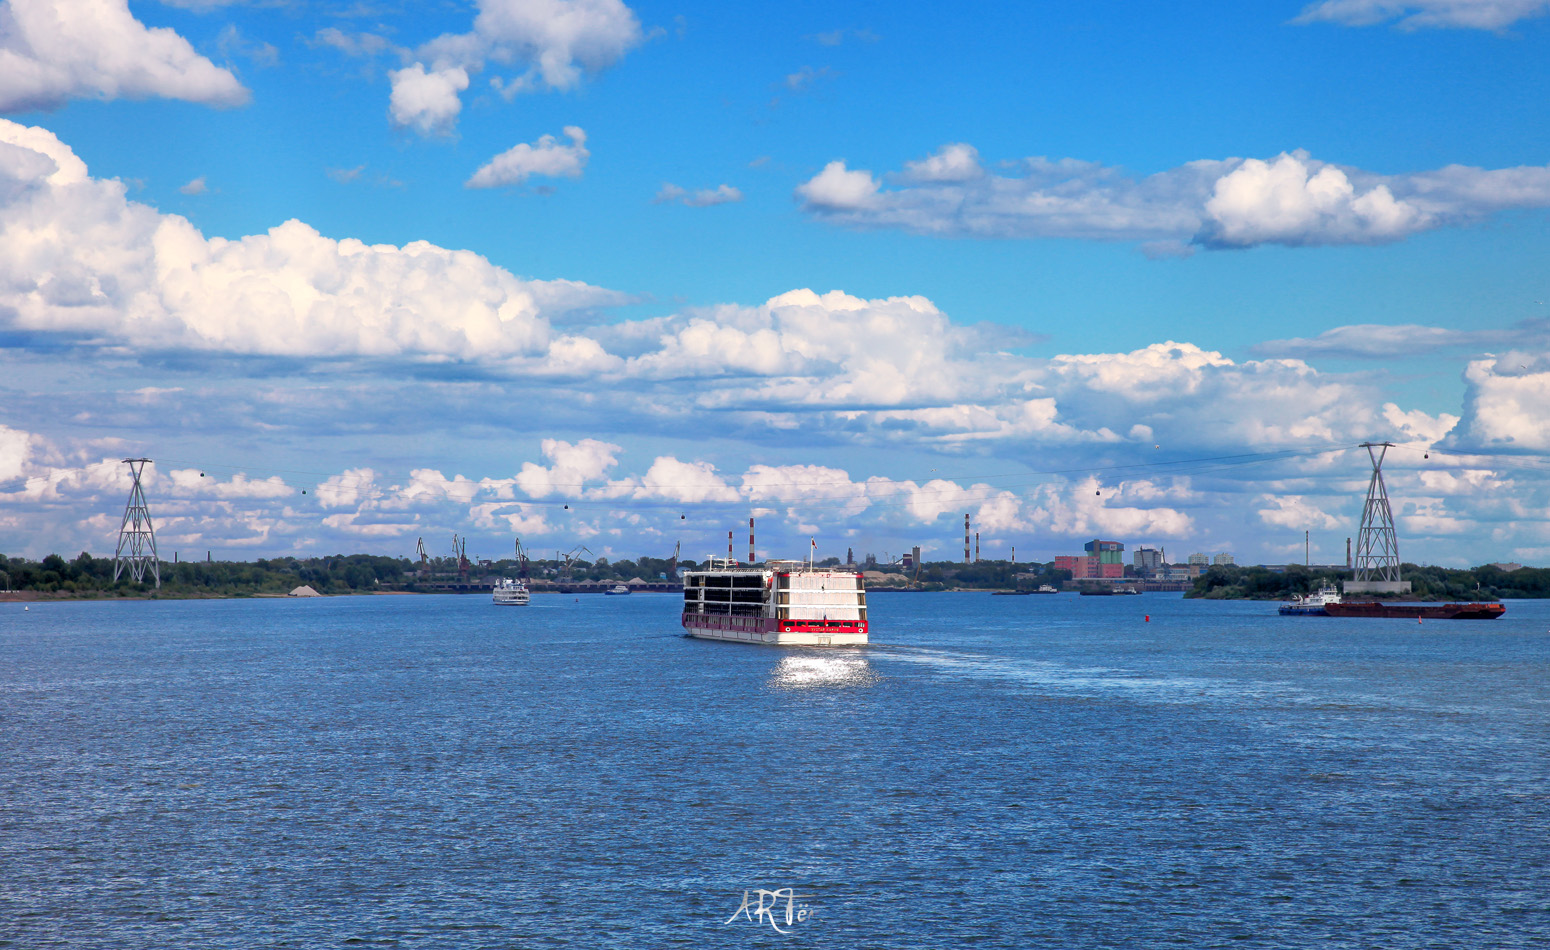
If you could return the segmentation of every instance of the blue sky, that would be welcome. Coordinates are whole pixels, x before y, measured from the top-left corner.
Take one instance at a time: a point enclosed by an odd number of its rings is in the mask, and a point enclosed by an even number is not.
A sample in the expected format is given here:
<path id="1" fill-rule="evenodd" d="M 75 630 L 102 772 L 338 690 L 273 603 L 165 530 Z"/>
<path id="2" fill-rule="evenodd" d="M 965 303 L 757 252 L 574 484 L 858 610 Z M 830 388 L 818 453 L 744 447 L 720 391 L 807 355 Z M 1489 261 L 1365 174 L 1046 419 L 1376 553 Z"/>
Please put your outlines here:
<path id="1" fill-rule="evenodd" d="M 476 553 L 499 555 L 515 533 L 540 550 L 585 545 L 612 555 L 710 549 L 754 512 L 771 555 L 820 547 L 955 556 L 963 512 L 974 514 L 986 556 L 1053 557 L 1096 535 L 1272 563 L 1300 556 L 1309 529 L 1318 560 L 1339 561 L 1360 517 L 1367 438 L 1398 441 L 1388 470 L 1406 558 L 1439 563 L 1550 562 L 1550 230 L 1550 0 L 1358 0 L 1248 4 L 782 4 L 772 8 L 582 0 L 412 4 L 11 0 L 0 5 L 0 344 L 6 382 L 0 417 L 0 550 L 110 552 L 127 488 L 124 454 L 156 458 L 148 493 L 165 548 L 239 557 L 360 550 L 405 553 L 462 533 Z"/>

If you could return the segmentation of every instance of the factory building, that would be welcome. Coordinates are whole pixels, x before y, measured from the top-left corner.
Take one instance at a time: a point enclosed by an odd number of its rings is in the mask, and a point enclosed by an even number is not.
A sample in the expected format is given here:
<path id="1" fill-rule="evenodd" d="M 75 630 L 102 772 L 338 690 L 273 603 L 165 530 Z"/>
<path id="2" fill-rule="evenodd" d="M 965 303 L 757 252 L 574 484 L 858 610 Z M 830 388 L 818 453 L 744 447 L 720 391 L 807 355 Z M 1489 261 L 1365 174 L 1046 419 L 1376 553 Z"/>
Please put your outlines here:
<path id="1" fill-rule="evenodd" d="M 1054 564 L 1056 570 L 1070 570 L 1073 580 L 1122 578 L 1126 575 L 1123 560 L 1124 543 L 1095 539 L 1083 545 L 1088 554 L 1081 556 L 1056 556 Z"/>
<path id="2" fill-rule="evenodd" d="M 1094 539 L 1083 546 L 1088 555 L 1098 557 L 1101 563 L 1108 564 L 1122 564 L 1125 546 L 1122 542 Z"/>
<path id="3" fill-rule="evenodd" d="M 1054 569 L 1070 571 L 1072 579 L 1086 579 L 1102 576 L 1098 573 L 1099 563 L 1096 558 L 1083 556 L 1057 555 L 1054 559 Z"/>

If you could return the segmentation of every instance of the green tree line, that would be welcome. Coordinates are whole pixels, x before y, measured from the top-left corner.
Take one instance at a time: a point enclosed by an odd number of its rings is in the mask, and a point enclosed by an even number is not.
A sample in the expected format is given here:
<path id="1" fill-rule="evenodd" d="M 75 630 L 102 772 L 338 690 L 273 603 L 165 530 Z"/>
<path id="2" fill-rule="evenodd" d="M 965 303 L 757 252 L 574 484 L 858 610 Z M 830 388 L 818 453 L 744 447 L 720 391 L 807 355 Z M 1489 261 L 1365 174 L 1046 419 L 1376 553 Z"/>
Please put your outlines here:
<path id="1" fill-rule="evenodd" d="M 231 561 L 160 563 L 161 592 L 171 596 L 236 596 L 266 593 L 283 594 L 305 584 L 324 594 L 399 588 L 411 563 L 404 559 L 358 554 L 299 559 L 290 557 L 244 562 Z M 69 561 L 54 553 L 39 561 L 0 555 L 0 589 L 62 594 L 139 594 L 154 588 L 148 572 L 143 583 L 135 583 L 126 571 L 114 582 L 114 558 L 93 556 L 84 552 Z"/>
<path id="2" fill-rule="evenodd" d="M 1425 600 L 1468 601 L 1550 597 L 1550 568 L 1521 568 L 1508 572 L 1492 565 L 1460 569 L 1406 563 L 1401 565 L 1401 578 L 1412 583 L 1410 599 Z M 1285 600 L 1328 586 L 1339 586 L 1353 575 L 1349 570 L 1313 569 L 1293 565 L 1277 572 L 1264 567 L 1238 566 L 1214 566 L 1198 578 L 1185 596 L 1190 598 Z"/>
<path id="3" fill-rule="evenodd" d="M 148 575 L 142 583 L 135 583 L 126 572 L 114 582 L 114 559 L 82 553 L 70 560 L 53 553 L 40 560 L 0 555 L 0 589 L 70 596 L 245 596 L 287 593 L 304 584 L 325 595 L 378 591 L 423 591 L 462 577 L 455 559 L 431 558 L 424 566 L 410 559 L 361 554 L 229 561 L 160 562 L 161 588 L 156 591 Z M 1053 570 L 1050 564 L 983 561 L 968 565 L 948 561 L 924 563 L 913 575 L 892 565 L 881 569 L 899 578 L 899 584 L 925 590 L 966 589 L 1033 589 L 1044 583 L 1058 586 L 1070 573 Z M 573 583 L 616 583 L 638 578 L 653 581 L 674 577 L 675 564 L 668 558 L 643 557 L 632 559 L 580 561 L 534 560 L 526 566 L 530 577 Z M 467 578 L 476 582 L 491 576 L 517 577 L 522 569 L 514 558 L 469 566 Z M 678 561 L 676 570 L 694 569 L 695 561 Z M 823 566 L 839 566 L 832 557 Z"/>

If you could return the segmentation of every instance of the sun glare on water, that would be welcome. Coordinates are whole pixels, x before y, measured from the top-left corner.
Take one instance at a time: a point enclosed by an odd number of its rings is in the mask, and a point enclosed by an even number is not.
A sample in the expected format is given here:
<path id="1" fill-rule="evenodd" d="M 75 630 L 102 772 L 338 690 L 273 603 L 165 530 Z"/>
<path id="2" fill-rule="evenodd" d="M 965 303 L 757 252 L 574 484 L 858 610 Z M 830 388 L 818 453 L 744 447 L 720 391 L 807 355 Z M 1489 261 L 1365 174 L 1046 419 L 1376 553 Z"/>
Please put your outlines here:
<path id="1" fill-rule="evenodd" d="M 875 684 L 879 677 L 864 657 L 857 655 L 816 655 L 795 654 L 782 658 L 771 674 L 771 686 L 783 689 L 800 689 L 820 687 L 867 687 Z"/>

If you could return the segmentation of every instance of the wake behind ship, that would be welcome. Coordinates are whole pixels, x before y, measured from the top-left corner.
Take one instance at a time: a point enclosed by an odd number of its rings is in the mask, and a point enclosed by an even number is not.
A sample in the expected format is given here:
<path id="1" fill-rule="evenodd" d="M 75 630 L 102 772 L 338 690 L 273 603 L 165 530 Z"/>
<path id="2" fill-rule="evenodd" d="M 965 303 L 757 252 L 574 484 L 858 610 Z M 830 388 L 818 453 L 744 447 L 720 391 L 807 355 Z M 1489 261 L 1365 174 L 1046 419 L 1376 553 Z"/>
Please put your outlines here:
<path id="1" fill-rule="evenodd" d="M 770 560 L 761 565 L 745 564 L 728 559 L 713 559 L 705 571 L 685 571 L 683 625 L 689 636 L 770 645 L 843 646 L 865 645 L 868 641 L 868 624 L 863 577 L 855 572 L 815 568 L 802 561 Z"/>

